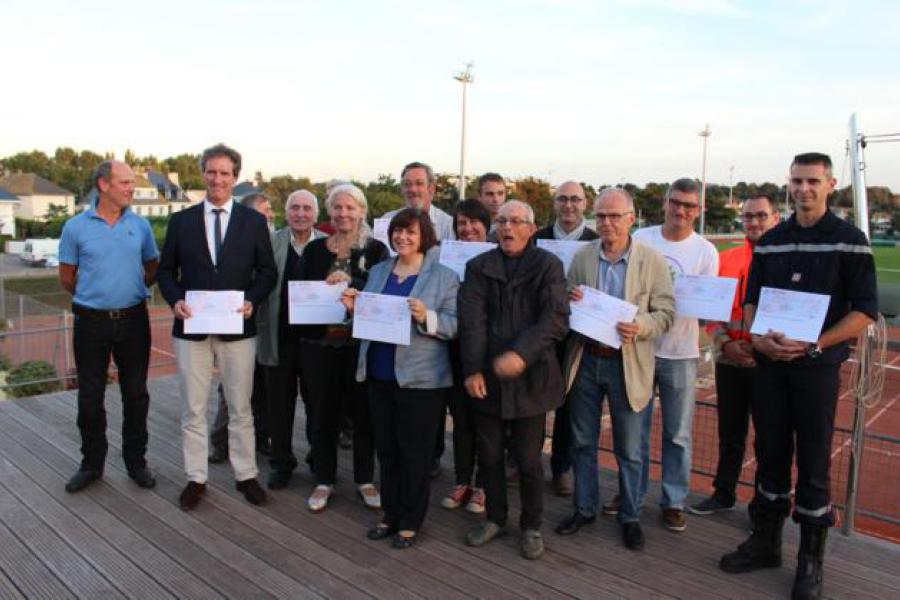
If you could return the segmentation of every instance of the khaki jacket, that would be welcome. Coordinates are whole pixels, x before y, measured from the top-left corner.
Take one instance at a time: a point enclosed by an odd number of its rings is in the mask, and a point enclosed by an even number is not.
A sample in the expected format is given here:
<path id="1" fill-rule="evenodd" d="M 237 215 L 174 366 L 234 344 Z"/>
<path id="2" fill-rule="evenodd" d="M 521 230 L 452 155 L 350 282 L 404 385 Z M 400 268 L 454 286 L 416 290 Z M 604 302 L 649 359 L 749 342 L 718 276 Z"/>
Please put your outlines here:
<path id="1" fill-rule="evenodd" d="M 630 406 L 636 412 L 645 408 L 651 398 L 655 371 L 655 346 L 654 339 L 667 331 L 674 320 L 675 304 L 673 288 L 668 266 L 662 255 L 649 247 L 632 240 L 631 252 L 628 260 L 624 292 L 625 300 L 639 306 L 635 319 L 639 326 L 637 338 L 633 343 L 621 345 L 626 389 Z M 568 275 L 568 289 L 584 284 L 597 289 L 601 241 L 596 240 L 578 252 L 573 259 Z M 586 338 L 574 331 L 568 341 L 564 360 L 565 370 L 566 394 L 570 391 L 576 379 Z"/>

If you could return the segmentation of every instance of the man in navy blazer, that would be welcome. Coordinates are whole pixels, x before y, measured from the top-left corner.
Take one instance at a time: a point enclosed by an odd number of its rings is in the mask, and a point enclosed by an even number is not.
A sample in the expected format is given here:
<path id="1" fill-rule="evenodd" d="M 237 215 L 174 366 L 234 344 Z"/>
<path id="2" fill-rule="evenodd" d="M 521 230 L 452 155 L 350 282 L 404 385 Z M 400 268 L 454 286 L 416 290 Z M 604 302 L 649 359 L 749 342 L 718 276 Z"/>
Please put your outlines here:
<path id="1" fill-rule="evenodd" d="M 239 490 L 249 502 L 258 505 L 266 503 L 266 494 L 258 484 L 253 423 L 250 401 L 255 361 L 256 327 L 254 311 L 275 286 L 277 274 L 267 224 L 262 215 L 234 201 L 232 192 L 241 168 L 241 154 L 220 143 L 204 151 L 200 161 L 208 193 L 202 203 L 173 215 L 169 222 L 158 274 L 159 288 L 175 314 L 173 340 L 185 405 L 182 415 L 183 452 L 188 483 L 180 495 L 179 503 L 183 510 L 195 509 L 205 491 L 208 476 L 207 405 L 214 364 L 218 366 L 229 407 L 229 455 Z M 243 316 L 245 320 L 242 335 L 193 335 L 184 333 L 184 320 L 191 317 L 191 307 L 184 301 L 188 290 L 224 291 L 235 290 L 244 292 Z"/>

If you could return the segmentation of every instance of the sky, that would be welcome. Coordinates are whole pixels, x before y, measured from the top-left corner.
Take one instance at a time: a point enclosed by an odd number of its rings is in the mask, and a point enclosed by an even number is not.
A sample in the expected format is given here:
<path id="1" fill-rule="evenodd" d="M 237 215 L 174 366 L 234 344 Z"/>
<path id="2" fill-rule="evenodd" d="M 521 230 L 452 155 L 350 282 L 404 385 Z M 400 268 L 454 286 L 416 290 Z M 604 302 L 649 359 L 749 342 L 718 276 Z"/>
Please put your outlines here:
<path id="1" fill-rule="evenodd" d="M 4 29 L 0 44 L 3 65 L 0 93 L 0 157 L 35 148 L 50 153 L 59 145 L 123 155 L 126 149 L 163 158 L 225 142 L 244 154 L 244 176 L 289 174 L 319 181 L 337 177 L 371 181 L 384 172 L 398 177 L 403 164 L 419 159 L 441 172 L 459 172 L 462 85 L 452 78 L 472 60 L 474 81 L 468 88 L 467 175 L 493 170 L 510 177 L 535 176 L 557 184 L 572 178 L 593 184 L 644 183 L 702 174 L 702 139 L 698 134 L 709 122 L 707 181 L 728 185 L 733 166 L 733 181 L 784 181 L 793 154 L 820 150 L 831 154 L 840 186 L 850 181 L 845 151 L 850 114 L 856 112 L 864 135 L 900 132 L 900 1 L 577 0 L 379 1 L 246 0 L 115 1 L 0 0 Z M 888 186 L 900 194 L 900 143 L 870 145 L 866 152 L 867 184 Z"/>

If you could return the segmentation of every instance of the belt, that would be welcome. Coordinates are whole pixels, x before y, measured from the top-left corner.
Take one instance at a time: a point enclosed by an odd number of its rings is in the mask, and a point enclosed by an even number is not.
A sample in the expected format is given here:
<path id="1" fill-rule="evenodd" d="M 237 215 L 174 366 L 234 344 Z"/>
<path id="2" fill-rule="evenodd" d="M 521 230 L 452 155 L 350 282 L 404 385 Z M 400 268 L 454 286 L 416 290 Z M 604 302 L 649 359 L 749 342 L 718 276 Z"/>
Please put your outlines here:
<path id="1" fill-rule="evenodd" d="M 142 313 L 146 313 L 146 302 L 144 301 L 134 306 L 120 309 L 103 310 L 86 307 L 73 303 L 72 307 L 72 311 L 75 315 L 100 320 L 118 320 L 138 315 Z"/>
<path id="2" fill-rule="evenodd" d="M 611 358 L 621 357 L 621 350 L 617 349 L 595 342 L 586 342 L 584 345 L 584 351 L 596 357 Z"/>

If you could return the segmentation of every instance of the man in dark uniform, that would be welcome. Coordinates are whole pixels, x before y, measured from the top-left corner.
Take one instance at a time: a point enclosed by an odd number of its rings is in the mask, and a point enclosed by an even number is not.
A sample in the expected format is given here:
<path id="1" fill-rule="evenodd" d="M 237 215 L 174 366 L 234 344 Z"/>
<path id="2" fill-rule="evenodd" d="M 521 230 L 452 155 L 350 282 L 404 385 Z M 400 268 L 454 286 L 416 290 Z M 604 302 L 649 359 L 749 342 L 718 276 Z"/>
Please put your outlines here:
<path id="1" fill-rule="evenodd" d="M 752 411 L 756 433 L 757 487 L 751 506 L 753 533 L 736 551 L 721 558 L 720 565 L 725 572 L 737 573 L 781 565 L 781 526 L 790 511 L 791 469 L 796 445 L 798 475 L 793 518 L 801 524 L 801 541 L 792 597 L 798 599 L 822 597 L 824 548 L 828 528 L 834 524 L 829 477 L 831 446 L 840 381 L 840 364 L 849 357 L 848 343 L 877 318 L 876 276 L 871 248 L 863 232 L 829 212 L 827 199 L 836 185 L 829 156 L 810 152 L 796 156 L 791 166 L 789 185 L 796 210 L 789 220 L 766 233 L 755 247 L 744 311 L 748 323 L 753 321 L 762 286 L 828 295 L 831 299 L 820 336 L 815 344 L 794 341 L 778 331 L 752 337 L 758 376 Z"/>

